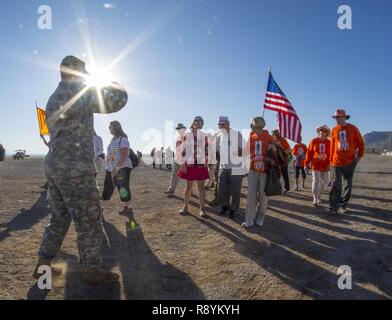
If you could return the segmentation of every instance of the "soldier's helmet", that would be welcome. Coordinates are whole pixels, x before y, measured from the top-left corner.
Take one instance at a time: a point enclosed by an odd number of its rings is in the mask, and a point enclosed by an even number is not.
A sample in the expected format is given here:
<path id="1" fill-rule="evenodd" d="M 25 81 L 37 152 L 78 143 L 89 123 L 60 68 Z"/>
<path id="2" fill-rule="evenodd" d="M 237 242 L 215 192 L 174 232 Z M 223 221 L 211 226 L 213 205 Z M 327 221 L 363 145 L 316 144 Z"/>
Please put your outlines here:
<path id="1" fill-rule="evenodd" d="M 60 66 L 61 72 L 67 74 L 71 74 L 72 76 L 72 71 L 76 71 L 77 72 L 73 75 L 78 75 L 78 73 L 80 73 L 88 75 L 88 73 L 85 66 L 85 62 L 74 56 L 70 55 L 65 57 L 62 61 Z"/>

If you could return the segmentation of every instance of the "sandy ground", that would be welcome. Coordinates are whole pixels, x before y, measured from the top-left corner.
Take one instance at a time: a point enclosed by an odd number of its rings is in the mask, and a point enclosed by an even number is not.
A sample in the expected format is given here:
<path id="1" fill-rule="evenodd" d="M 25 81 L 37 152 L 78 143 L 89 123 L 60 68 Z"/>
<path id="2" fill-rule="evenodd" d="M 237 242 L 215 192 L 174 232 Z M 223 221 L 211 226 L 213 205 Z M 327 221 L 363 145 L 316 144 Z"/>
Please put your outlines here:
<path id="1" fill-rule="evenodd" d="M 241 226 L 246 200 L 242 198 L 242 211 L 237 213 L 234 220 L 217 215 L 217 208 L 208 208 L 208 218 L 198 218 L 197 197 L 193 197 L 192 215 L 181 217 L 177 212 L 181 208 L 183 183 L 180 184 L 175 197 L 165 197 L 162 192 L 168 187 L 170 172 L 163 170 L 154 170 L 150 167 L 139 167 L 132 174 L 132 187 L 135 213 L 141 229 L 129 230 L 126 218 L 116 215 L 121 206 L 117 196 L 103 204 L 105 240 L 102 249 L 104 265 L 121 275 L 119 282 L 111 285 L 84 285 L 79 278 L 75 229 L 72 225 L 54 265 L 63 273 L 54 277 L 54 288 L 50 291 L 39 290 L 31 276 L 36 260 L 36 255 L 49 214 L 46 204 L 46 194 L 40 192 L 39 186 L 45 182 L 42 160 L 32 159 L 21 161 L 8 160 L 0 164 L 0 299 L 388 299 L 392 298 L 392 159 L 369 155 L 360 164 L 357 171 L 349 215 L 329 216 L 326 211 L 326 204 L 321 208 L 312 208 L 309 175 L 306 190 L 272 198 L 264 226 L 245 231 Z M 342 264 L 352 268 L 352 290 L 339 290 L 337 284 L 339 278 L 337 271 Z M 243 197 L 247 191 L 244 178 Z M 103 175 L 98 180 L 101 187 Z M 212 191 L 206 196 L 211 199 Z"/>

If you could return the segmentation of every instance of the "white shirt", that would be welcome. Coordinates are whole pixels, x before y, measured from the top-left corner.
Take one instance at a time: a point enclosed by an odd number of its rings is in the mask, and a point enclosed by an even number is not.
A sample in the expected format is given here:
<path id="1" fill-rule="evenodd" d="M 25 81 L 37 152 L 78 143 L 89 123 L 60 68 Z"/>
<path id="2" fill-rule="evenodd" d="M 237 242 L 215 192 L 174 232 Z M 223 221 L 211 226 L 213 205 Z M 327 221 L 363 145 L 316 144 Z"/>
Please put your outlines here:
<path id="1" fill-rule="evenodd" d="M 238 156 L 238 149 L 241 148 L 243 153 L 245 152 L 245 146 L 246 144 L 240 132 L 236 130 L 230 128 L 228 133 L 223 129 L 218 131 L 218 132 L 214 137 L 214 142 L 215 148 L 219 151 L 220 161 L 220 169 L 232 169 L 232 174 L 239 175 L 244 175 L 246 170 L 245 163 L 243 156 Z"/>
<path id="2" fill-rule="evenodd" d="M 104 153 L 103 145 L 103 141 L 102 138 L 97 135 L 95 135 L 94 138 L 94 145 L 95 157 L 95 161 L 98 157 L 98 156 Z"/>
<path id="3" fill-rule="evenodd" d="M 124 137 L 120 137 L 122 138 L 113 138 L 107 149 L 107 171 L 112 172 L 117 165 L 121 158 L 121 149 L 128 148 L 129 150 L 130 146 L 128 139 Z M 120 168 L 124 168 L 125 167 L 129 168 L 133 168 L 131 159 L 130 159 L 128 155 L 124 163 Z"/>

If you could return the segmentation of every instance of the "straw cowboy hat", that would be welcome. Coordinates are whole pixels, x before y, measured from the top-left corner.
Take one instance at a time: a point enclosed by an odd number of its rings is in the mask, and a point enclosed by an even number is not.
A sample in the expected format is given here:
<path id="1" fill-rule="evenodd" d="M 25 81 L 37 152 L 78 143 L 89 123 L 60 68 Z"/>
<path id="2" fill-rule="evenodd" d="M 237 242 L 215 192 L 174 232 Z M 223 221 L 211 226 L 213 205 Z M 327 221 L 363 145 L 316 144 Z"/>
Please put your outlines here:
<path id="1" fill-rule="evenodd" d="M 346 110 L 338 109 L 334 112 L 336 113 L 331 117 L 333 118 L 342 117 L 346 117 L 347 121 L 350 117 L 350 115 L 347 115 L 345 111 Z"/>
<path id="2" fill-rule="evenodd" d="M 318 126 L 316 129 L 316 131 L 318 134 L 320 130 L 325 130 L 327 132 L 327 136 L 331 135 L 330 134 L 330 130 L 328 126 L 326 125 L 320 125 L 322 126 Z"/>
<path id="3" fill-rule="evenodd" d="M 251 121 L 250 125 L 252 129 L 264 129 L 266 125 L 265 121 L 263 117 L 255 117 L 251 119 Z"/>

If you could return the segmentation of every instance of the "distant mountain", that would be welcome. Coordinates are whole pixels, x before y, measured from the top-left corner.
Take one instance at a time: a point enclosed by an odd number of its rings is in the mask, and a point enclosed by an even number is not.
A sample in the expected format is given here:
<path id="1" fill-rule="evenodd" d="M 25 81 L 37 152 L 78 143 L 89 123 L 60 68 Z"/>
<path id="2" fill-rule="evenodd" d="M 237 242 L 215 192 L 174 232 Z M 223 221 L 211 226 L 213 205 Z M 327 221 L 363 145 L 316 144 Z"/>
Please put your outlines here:
<path id="1" fill-rule="evenodd" d="M 392 151 L 392 131 L 378 132 L 373 131 L 364 135 L 364 137 L 365 143 L 367 148 L 373 148 L 378 150 L 381 151 L 385 150 Z"/>

